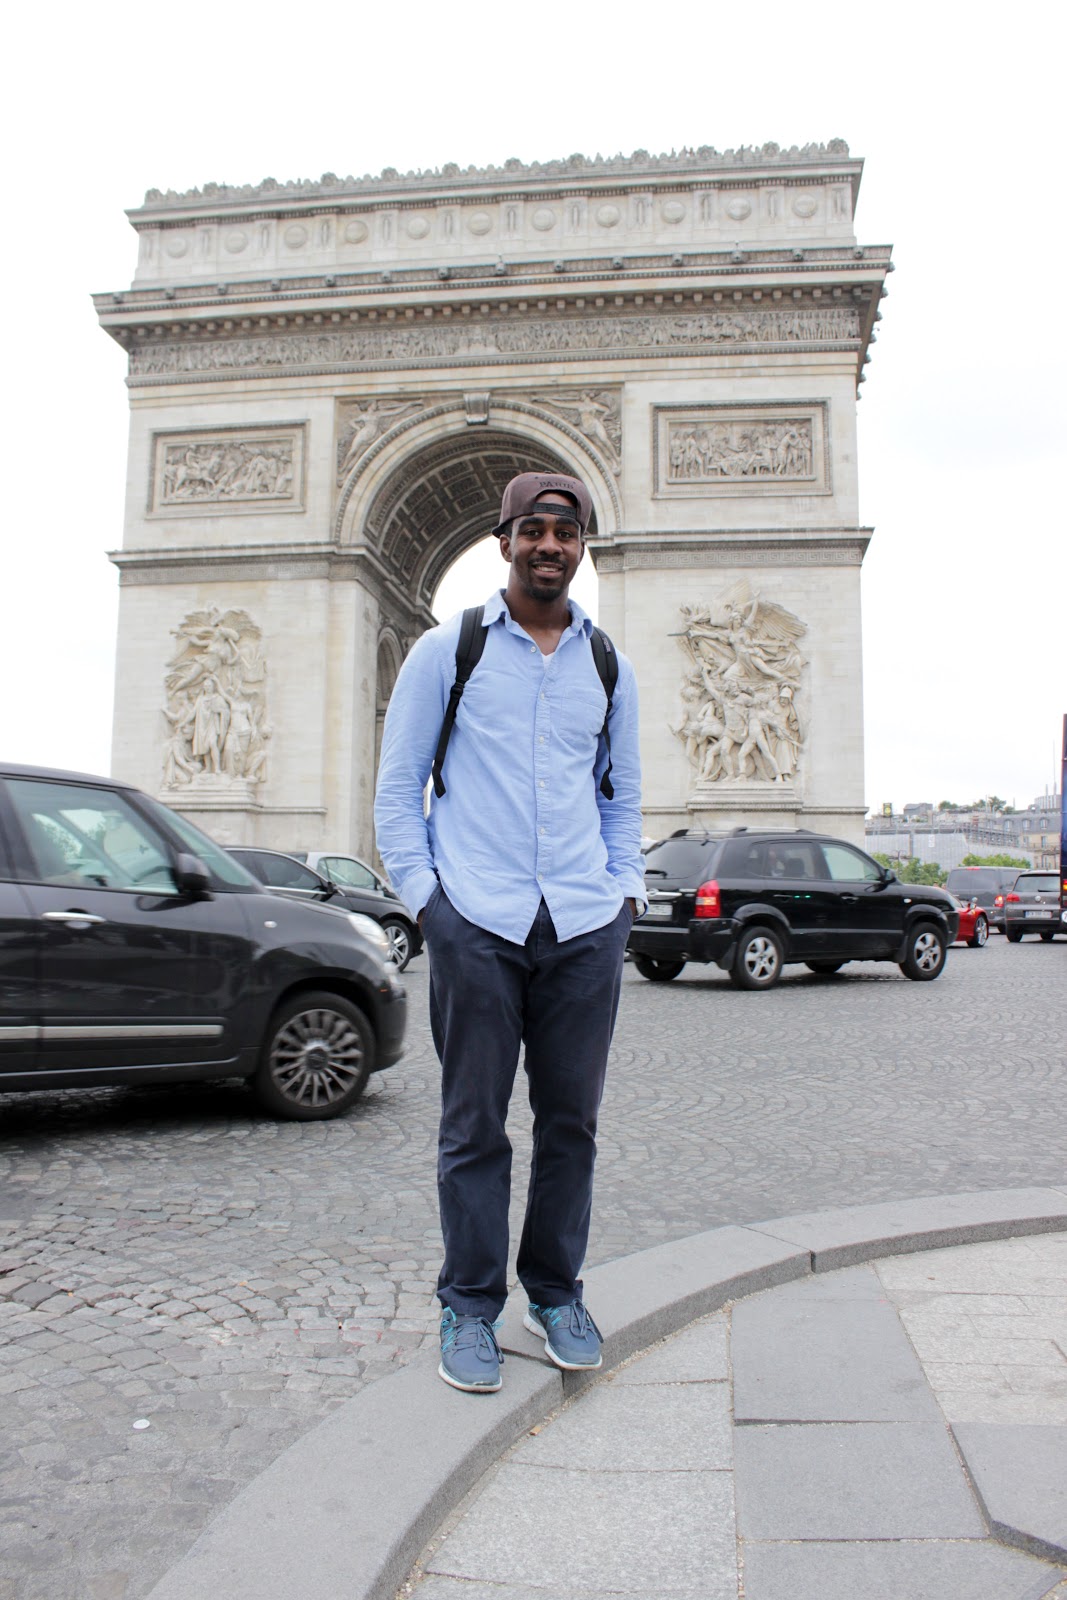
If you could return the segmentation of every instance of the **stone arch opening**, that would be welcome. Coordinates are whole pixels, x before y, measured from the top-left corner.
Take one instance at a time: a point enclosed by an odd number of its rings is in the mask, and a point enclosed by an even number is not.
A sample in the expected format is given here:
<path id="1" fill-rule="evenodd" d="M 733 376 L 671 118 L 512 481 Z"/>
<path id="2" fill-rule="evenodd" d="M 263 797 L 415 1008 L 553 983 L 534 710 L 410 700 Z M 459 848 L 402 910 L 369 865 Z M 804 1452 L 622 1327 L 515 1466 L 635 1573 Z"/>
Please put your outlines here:
<path id="1" fill-rule="evenodd" d="M 532 470 L 574 474 L 582 470 L 539 441 L 495 427 L 477 427 L 433 441 L 404 459 L 380 486 L 369 504 L 363 525 L 362 542 L 374 552 L 418 612 L 428 612 L 440 581 L 459 556 L 489 533 L 496 523 L 504 487 L 515 474 Z M 595 510 L 589 533 L 596 534 Z"/>

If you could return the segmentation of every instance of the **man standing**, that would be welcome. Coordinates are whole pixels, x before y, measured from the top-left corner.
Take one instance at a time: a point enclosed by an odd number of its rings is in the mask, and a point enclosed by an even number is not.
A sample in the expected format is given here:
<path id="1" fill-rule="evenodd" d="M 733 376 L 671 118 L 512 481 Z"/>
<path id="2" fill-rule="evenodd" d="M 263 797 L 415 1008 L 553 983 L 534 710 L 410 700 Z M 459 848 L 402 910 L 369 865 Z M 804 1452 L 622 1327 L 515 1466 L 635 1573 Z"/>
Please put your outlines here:
<path id="1" fill-rule="evenodd" d="M 531 1300 L 524 1325 L 545 1339 L 548 1356 L 571 1371 L 601 1366 L 600 1336 L 583 1303 L 580 1274 L 589 1234 L 597 1117 L 618 1002 L 626 935 L 644 897 L 636 682 L 631 664 L 621 656 L 609 723 L 610 755 L 602 734 L 607 701 L 590 642 L 593 624 L 567 593 L 584 551 L 592 504 L 586 485 L 569 476 L 524 472 L 506 486 L 497 533 L 509 570 L 507 589 L 494 593 L 484 607 L 485 650 L 462 695 L 438 790 L 425 817 L 423 799 L 454 679 L 460 616 L 420 637 L 401 668 L 386 718 L 375 808 L 378 847 L 398 893 L 418 913 L 430 961 L 430 1023 L 443 1074 L 437 1185 L 445 1254 L 437 1288 L 442 1307 L 440 1376 L 456 1388 L 477 1393 L 499 1389 L 502 1356 L 494 1333 L 506 1299 L 511 1152 L 505 1122 L 521 1047 L 534 1117 L 531 1174 L 516 1271 Z"/>

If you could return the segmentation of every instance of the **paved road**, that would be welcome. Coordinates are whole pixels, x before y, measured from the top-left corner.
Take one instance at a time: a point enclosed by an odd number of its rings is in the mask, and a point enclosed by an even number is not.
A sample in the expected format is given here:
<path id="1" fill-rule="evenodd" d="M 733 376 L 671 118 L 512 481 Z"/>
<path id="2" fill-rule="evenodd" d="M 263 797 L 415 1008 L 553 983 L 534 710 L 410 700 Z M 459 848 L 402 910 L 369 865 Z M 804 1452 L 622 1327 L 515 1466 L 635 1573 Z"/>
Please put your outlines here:
<path id="1" fill-rule="evenodd" d="M 356 1113 L 338 1123 L 297 1127 L 264 1121 L 238 1086 L 0 1097 L 0 1600 L 133 1600 L 147 1592 L 218 1506 L 336 1404 L 436 1339 L 432 1290 L 439 1245 L 432 1183 L 436 1075 L 426 1021 L 426 961 L 407 972 L 412 1004 L 411 1049 L 403 1064 L 376 1081 Z M 893 968 L 860 964 L 827 981 L 798 970 L 768 995 L 736 993 L 716 969 L 688 969 L 673 985 L 649 986 L 628 967 L 602 1129 L 592 1262 L 728 1222 L 910 1195 L 1063 1181 L 1067 1091 L 1061 1046 L 1067 946 L 995 940 L 984 951 L 954 950 L 942 980 L 912 985 Z M 514 1119 L 521 1153 L 529 1115 L 517 1104 Z"/>

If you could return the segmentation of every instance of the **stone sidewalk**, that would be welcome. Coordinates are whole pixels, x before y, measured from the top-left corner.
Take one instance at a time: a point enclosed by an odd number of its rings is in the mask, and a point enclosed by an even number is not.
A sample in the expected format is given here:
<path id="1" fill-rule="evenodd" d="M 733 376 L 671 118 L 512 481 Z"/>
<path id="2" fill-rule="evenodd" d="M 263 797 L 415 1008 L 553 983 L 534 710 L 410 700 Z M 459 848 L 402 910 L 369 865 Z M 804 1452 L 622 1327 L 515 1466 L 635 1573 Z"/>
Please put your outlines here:
<path id="1" fill-rule="evenodd" d="M 602 1376 L 560 1375 L 521 1324 L 523 1296 L 512 1296 L 503 1327 L 505 1386 L 497 1396 L 465 1396 L 441 1383 L 428 1354 L 342 1407 L 277 1460 L 226 1508 L 152 1592 L 152 1600 L 266 1600 L 338 1595 L 355 1600 L 537 1600 L 564 1590 L 584 1600 L 784 1600 L 942 1600 L 1067 1600 L 1067 1187 L 935 1197 L 771 1219 L 745 1228 L 723 1228 L 607 1263 L 587 1274 L 587 1297 L 606 1333 Z"/>
<path id="2" fill-rule="evenodd" d="M 892 1258 L 774 1287 L 696 1323 L 611 1373 L 512 1449 L 423 1558 L 402 1592 L 419 1600 L 543 1600 L 547 1593 L 568 1592 L 586 1600 L 739 1600 L 921 1600 L 1030 1600 L 1067 1593 L 1067 1232 Z"/>

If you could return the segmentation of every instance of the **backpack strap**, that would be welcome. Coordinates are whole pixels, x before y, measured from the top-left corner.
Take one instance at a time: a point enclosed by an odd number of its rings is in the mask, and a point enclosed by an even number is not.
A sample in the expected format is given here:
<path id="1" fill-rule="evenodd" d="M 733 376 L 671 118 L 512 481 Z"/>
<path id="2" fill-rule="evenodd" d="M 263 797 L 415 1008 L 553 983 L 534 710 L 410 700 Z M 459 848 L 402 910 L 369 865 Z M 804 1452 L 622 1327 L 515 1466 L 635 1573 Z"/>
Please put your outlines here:
<path id="1" fill-rule="evenodd" d="M 465 687 L 484 650 L 487 630 L 483 625 L 484 604 L 464 610 L 462 618 L 455 659 L 455 678 L 452 685 L 432 767 L 433 785 L 436 797 L 441 798 L 446 792 L 442 775 L 442 767 L 461 698 Z"/>
<path id="2" fill-rule="evenodd" d="M 609 723 L 613 705 L 613 697 L 619 674 L 618 658 L 611 640 L 603 630 L 594 625 L 591 632 L 590 641 L 595 665 L 607 697 L 607 704 L 603 726 L 601 732 L 607 750 L 607 765 L 600 781 L 600 792 L 610 801 L 615 793 L 609 777 L 612 769 Z"/>

